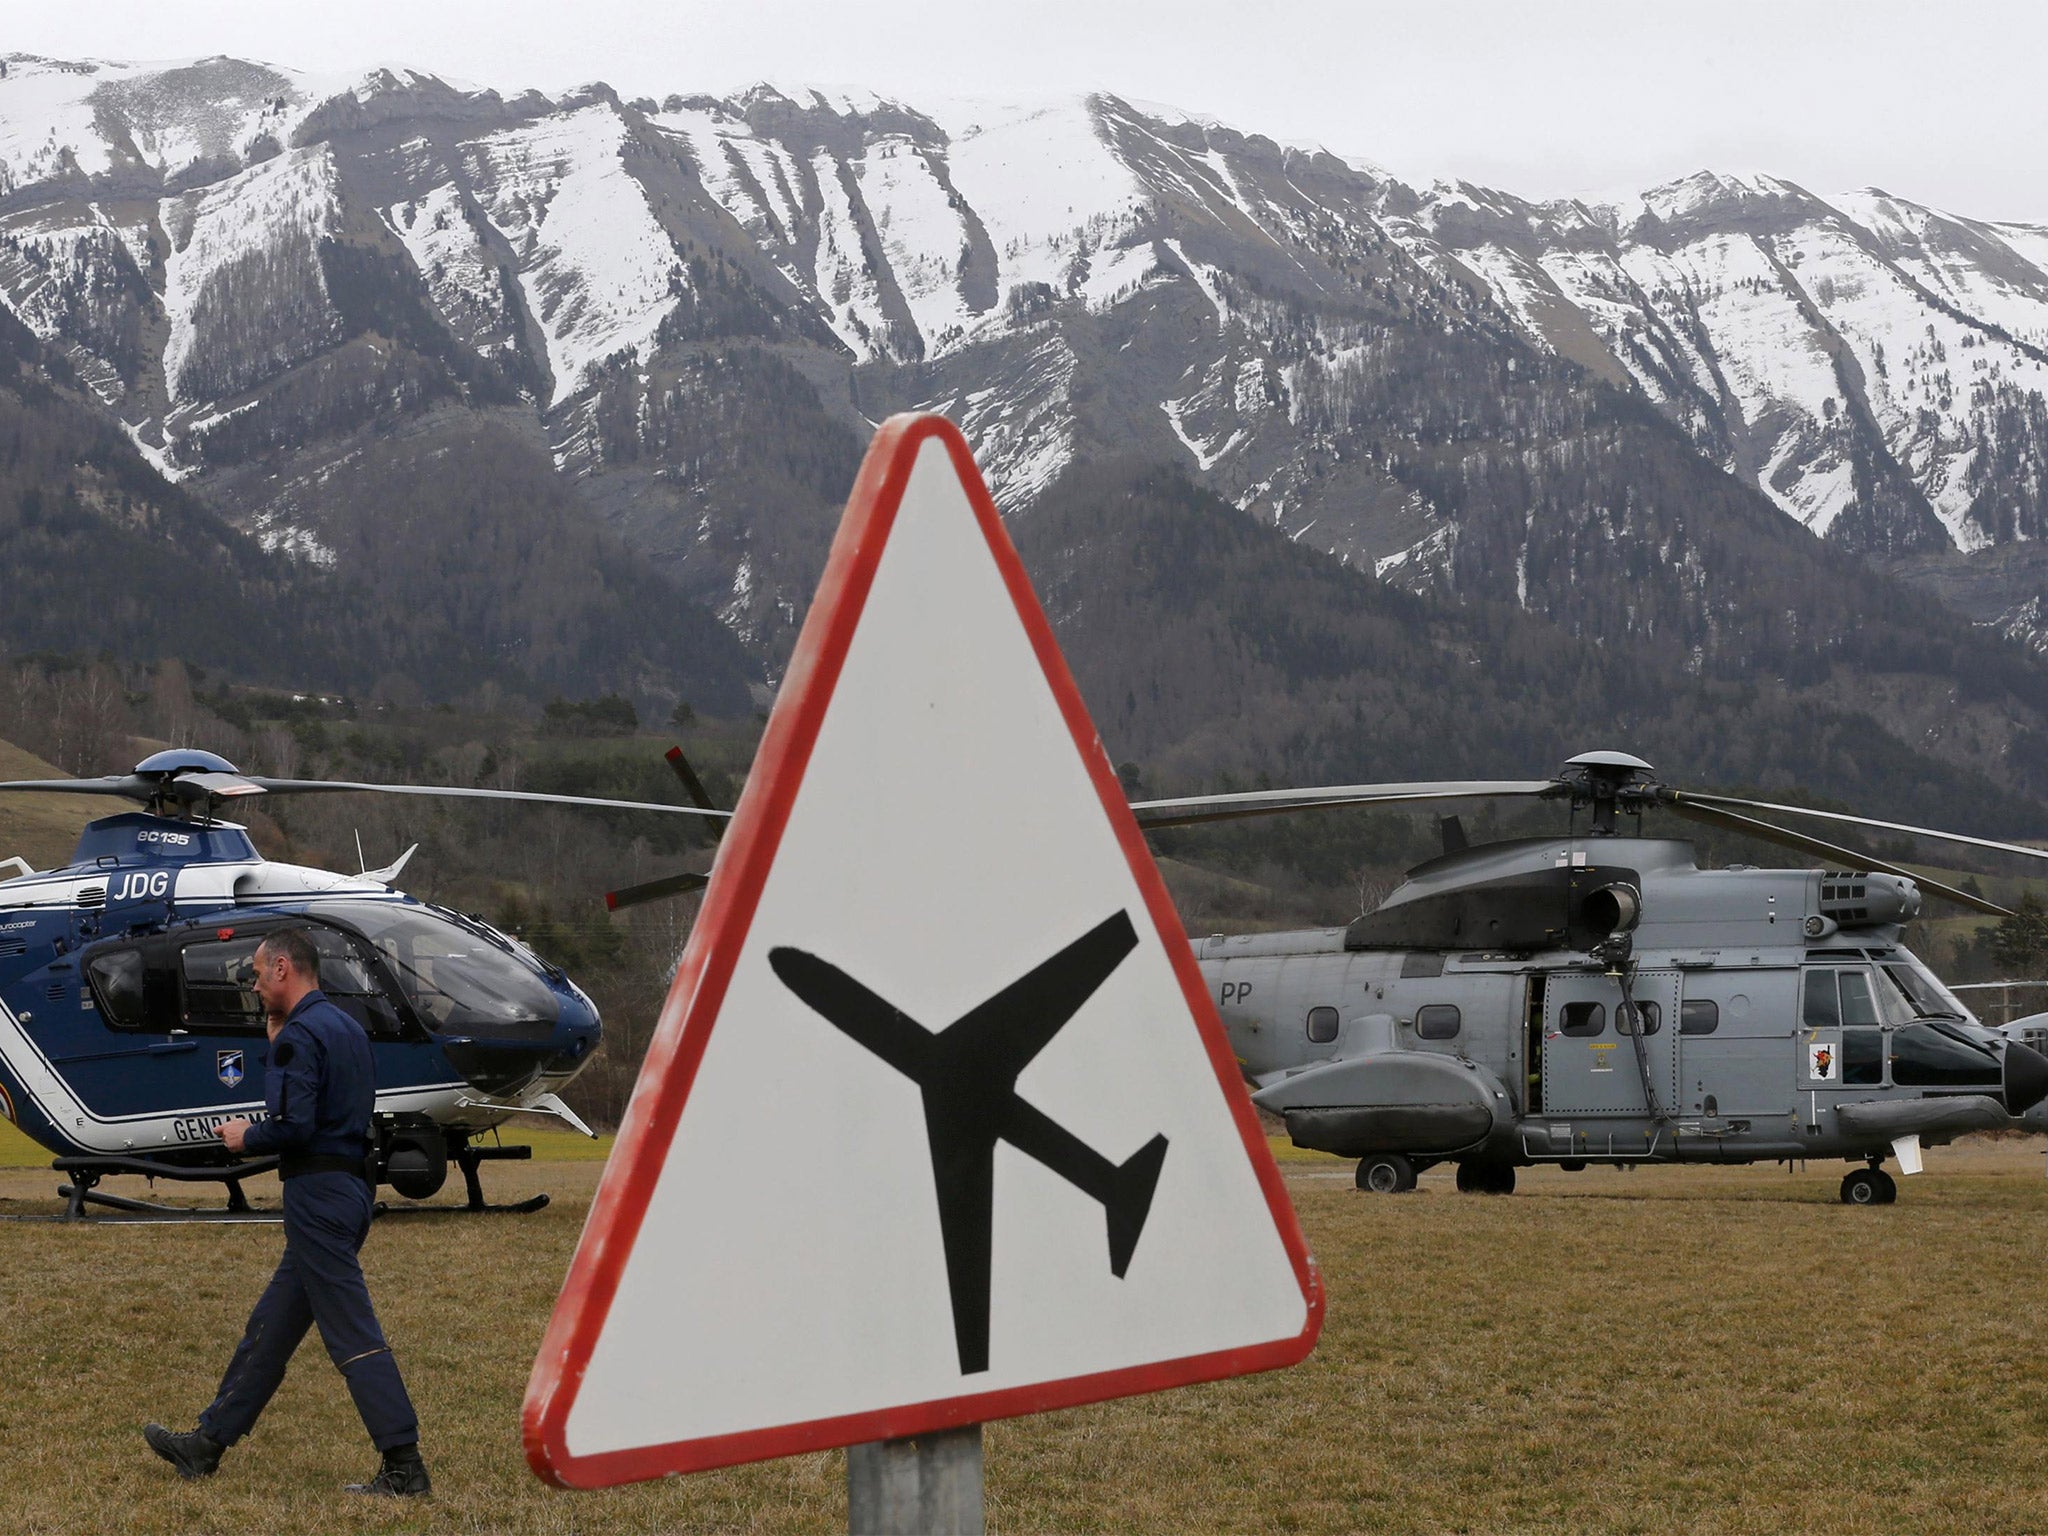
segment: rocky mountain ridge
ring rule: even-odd
[[[2038,646],[2048,586],[2040,561],[2048,424],[2048,229],[1954,218],[1874,193],[1824,200],[1781,180],[1698,175],[1619,208],[1533,203],[1466,185],[1414,189],[1365,163],[1107,95],[1037,103],[917,102],[761,86],[733,98],[503,95],[397,69],[342,83],[227,58],[161,68],[14,57],[0,78],[0,300],[161,471],[292,565],[370,580],[426,519],[409,499],[435,463],[531,458],[655,570],[715,612],[771,672],[788,648],[869,423],[894,408],[944,409],[965,427],[1006,511],[1019,516],[1067,473],[1108,457],[1175,465],[1270,533],[1438,602],[1514,608],[1591,647],[1643,649],[1694,678],[1792,677],[1825,691],[1833,668],[1884,669],[1867,630],[1895,588],[1818,552],[1832,545],[1927,585],[1982,628],[1929,641],[1920,606],[1892,729],[1932,750],[2004,756],[2042,722],[2021,693],[1957,702],[1959,675],[2004,675],[2005,637]]]

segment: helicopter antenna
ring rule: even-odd
[[[358,854],[359,866],[359,872],[367,873],[367,865],[360,834],[360,828],[355,828],[354,833],[355,842]]]

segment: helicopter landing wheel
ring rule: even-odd
[[[1845,1176],[1841,1183],[1840,1198],[1843,1204],[1863,1206],[1895,1203],[1897,1195],[1896,1181],[1880,1168],[1855,1169]]]
[[[1516,1186],[1516,1170],[1512,1164],[1472,1161],[1458,1164],[1456,1183],[1459,1192],[1495,1195],[1508,1195],[1513,1193]]]
[[[1359,1162],[1356,1172],[1357,1187],[1363,1192],[1385,1194],[1412,1191],[1416,1184],[1416,1173],[1412,1162],[1402,1154],[1388,1153],[1368,1156]]]

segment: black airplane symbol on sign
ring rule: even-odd
[[[921,1091],[936,1188],[959,1363],[963,1376],[988,1370],[994,1150],[998,1140],[1009,1142],[1101,1203],[1105,1209],[1111,1272],[1124,1277],[1148,1215],[1168,1142],[1159,1134],[1121,1165],[1113,1163],[1016,1094],[1016,1078],[1137,945],[1129,914],[1120,911],[946,1027],[934,1033],[826,960],[787,945],[770,950],[769,965],[796,996],[843,1032],[915,1082]]]

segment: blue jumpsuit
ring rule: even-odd
[[[285,1250],[271,1281],[254,1308],[213,1402],[200,1417],[198,1429],[224,1447],[247,1435],[282,1380],[288,1361],[310,1326],[317,1324],[325,1347],[344,1380],[374,1444],[381,1451],[417,1442],[417,1418],[373,1310],[358,1256],[372,1220],[373,1189],[361,1173],[326,1166],[345,1160],[359,1167],[370,1151],[375,1092],[373,1063],[367,1035],[356,1022],[315,989],[299,1002],[269,1047],[265,1119],[250,1126],[244,1145],[249,1154],[282,1153]]]

